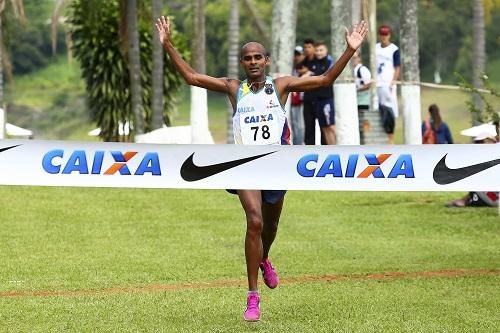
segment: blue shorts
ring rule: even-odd
[[[328,99],[316,100],[315,104],[315,113],[318,120],[319,125],[321,128],[330,126],[335,124],[335,114],[333,100],[332,98],[326,98]]]
[[[261,192],[262,202],[268,204],[275,204],[279,202],[279,201],[283,199],[286,193],[286,190],[261,190]],[[237,190],[228,189],[226,191],[232,194],[237,194]]]

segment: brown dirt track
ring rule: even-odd
[[[488,270],[484,269],[474,270],[459,269],[455,270],[427,271],[407,273],[399,272],[393,272],[377,273],[365,275],[337,275],[333,274],[312,276],[314,275],[307,275],[280,279],[281,285],[321,282],[336,282],[349,281],[405,279],[426,278],[434,278],[467,277],[476,276],[500,276],[500,270]],[[9,297],[46,297],[69,296],[91,295],[98,294],[110,294],[130,292],[158,292],[173,291],[219,287],[242,287],[246,285],[246,281],[242,280],[228,280],[224,281],[204,282],[184,284],[168,284],[148,285],[140,287],[119,287],[89,290],[33,291],[8,291],[0,292],[0,298]]]

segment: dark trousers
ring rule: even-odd
[[[303,107],[304,123],[304,131],[305,129],[304,138],[304,145],[315,145],[315,124],[316,118],[315,103],[314,101],[308,102],[310,101],[304,101]],[[321,130],[321,144],[324,145],[326,144],[326,141]]]
[[[304,145],[315,145],[315,121],[316,117],[315,113],[314,102],[312,101],[304,101],[303,109],[304,121],[304,127],[305,131],[304,136]]]

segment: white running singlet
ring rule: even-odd
[[[236,111],[233,116],[233,126],[234,140],[235,144],[256,145],[290,145],[290,132],[285,111],[282,107],[275,88],[273,80],[270,76],[266,76],[266,81],[262,88],[257,92],[253,92],[247,83],[247,80],[242,81],[238,90],[237,99]]]

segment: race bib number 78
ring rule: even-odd
[[[254,145],[270,145],[279,143],[280,133],[278,126],[277,114],[270,112],[256,112],[251,115],[247,115],[240,117],[240,121],[241,135],[243,144]]]

